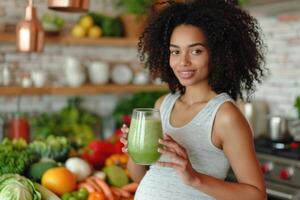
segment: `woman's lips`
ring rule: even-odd
[[[194,76],[194,75],[196,71],[194,70],[186,70],[184,71],[179,71],[178,74],[181,79],[188,79]]]

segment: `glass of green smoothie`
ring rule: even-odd
[[[161,138],[163,138],[162,123],[161,125],[160,113],[158,109],[146,108],[137,108],[133,110],[131,122],[128,137],[128,152],[134,162],[138,164],[144,165],[148,165],[152,164],[158,160],[160,156],[158,149],[161,146],[158,141]]]

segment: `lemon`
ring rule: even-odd
[[[87,16],[83,16],[80,20],[79,22],[80,26],[81,26],[85,29],[87,30],[93,26],[94,24],[93,18],[91,16],[85,15]]]
[[[101,37],[102,33],[102,29],[98,26],[95,26],[91,27],[88,31],[88,37],[93,38],[97,38]]]
[[[84,28],[83,27],[79,25],[75,25],[72,29],[71,33],[72,35],[72,36],[81,38],[85,36],[86,32]]]

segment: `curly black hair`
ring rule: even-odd
[[[160,77],[163,81],[167,83],[172,93],[180,91],[181,95],[185,93],[185,87],[181,85],[172,70],[169,64],[169,58],[170,52],[169,47],[171,34],[176,27],[183,24],[192,25],[197,27],[204,32],[210,53],[209,74],[209,84],[216,93],[226,92],[234,99],[243,98],[243,91],[246,91],[247,96],[255,90],[255,84],[261,82],[262,78],[265,74],[264,59],[264,44],[260,36],[260,28],[256,20],[245,11],[238,6],[236,0],[196,0],[183,3],[173,3],[168,6],[159,12],[153,12],[149,18],[145,30],[140,38],[138,46],[139,57],[142,62],[145,62],[145,67],[149,69],[153,77]]]

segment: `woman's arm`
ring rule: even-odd
[[[131,179],[135,182],[139,183],[142,179],[146,173],[148,169],[148,166],[140,165],[137,164],[133,162],[131,158],[129,157],[128,163],[127,164],[127,168]]]
[[[159,163],[163,166],[175,168],[179,173],[185,182],[187,184],[219,200],[249,200],[266,200],[266,195],[264,182],[255,153],[252,136],[252,131],[247,121],[235,105],[231,103],[225,103],[220,108],[215,120],[212,137],[212,141],[218,148],[222,148],[227,157],[236,176],[239,183],[230,183],[195,171],[192,167],[188,159],[185,149],[178,144],[169,136],[161,143],[168,147],[168,150],[162,149],[162,153],[167,154],[174,159],[172,163]]]

